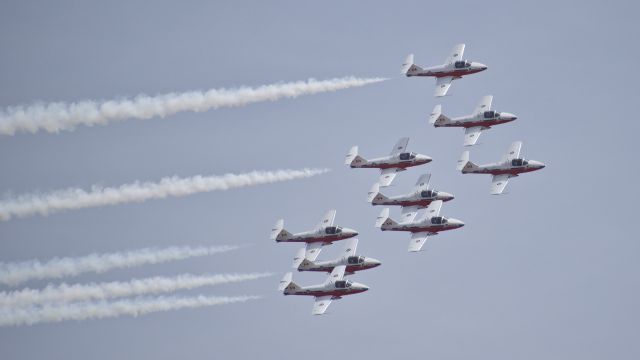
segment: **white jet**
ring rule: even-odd
[[[419,154],[412,152],[406,152],[406,148],[409,141],[408,137],[398,139],[389,156],[382,157],[368,160],[358,155],[358,146],[353,146],[350,150],[344,162],[352,168],[379,168],[381,172],[379,183],[382,186],[389,186],[393,181],[398,172],[406,170],[406,168],[425,164],[431,162],[432,158],[428,156]]]
[[[323,284],[302,287],[293,282],[292,273],[287,273],[280,282],[277,290],[283,291],[284,295],[291,295],[314,296],[315,300],[312,313],[314,315],[320,315],[324,314],[326,310],[333,300],[341,299],[343,296],[357,294],[368,290],[368,286],[358,283],[349,281],[344,279],[346,269],[346,265],[341,265],[335,267]]]
[[[493,96],[489,95],[483,97],[472,114],[451,119],[442,114],[442,105],[436,105],[433,111],[430,115],[429,123],[437,127],[465,127],[464,146],[470,146],[476,143],[482,131],[490,129],[493,126],[510,122],[518,119],[515,115],[510,113],[491,110]]]
[[[387,196],[381,193],[379,184],[375,183],[368,194],[368,201],[373,205],[400,206],[404,207],[417,206],[420,208],[425,208],[434,201],[441,200],[445,202],[455,198],[452,194],[442,191],[438,191],[434,189],[429,189],[429,185],[431,174],[424,174],[419,177],[412,193],[404,195],[394,196]]]
[[[323,246],[331,244],[335,241],[343,240],[357,236],[358,232],[352,229],[334,226],[336,210],[330,210],[324,216],[314,230],[293,234],[284,229],[284,219],[278,220],[274,226],[271,233],[271,239],[277,242],[301,242],[306,243],[306,257],[315,259]]]
[[[357,255],[356,250],[358,242],[358,238],[352,238],[345,241],[345,247],[340,257],[336,259],[327,261],[315,261],[315,258],[308,258],[307,255],[306,249],[300,249],[295,258],[294,257],[293,267],[300,271],[328,272],[329,274],[336,266],[346,265],[346,275],[351,275],[358,271],[370,269],[381,265],[381,262],[375,259]]]
[[[465,44],[458,44],[453,49],[450,56],[446,59],[444,64],[427,68],[423,68],[414,64],[414,54],[409,54],[402,66],[402,73],[408,77],[417,76],[423,76],[436,77],[436,88],[434,94],[437,97],[445,96],[453,80],[459,79],[464,76],[480,72],[486,70],[487,66],[478,62],[470,62],[462,59],[465,47]]]
[[[443,203],[440,199],[432,202],[427,208],[425,213],[421,219],[415,220],[419,211],[418,206],[402,207],[402,218],[398,223],[389,217],[389,208],[385,208],[378,217],[375,225],[383,231],[402,231],[411,232],[411,240],[408,249],[409,252],[416,252],[421,250],[428,237],[436,235],[442,231],[457,229],[464,226],[464,222],[457,219],[444,217],[439,215]]]
[[[520,157],[520,152],[522,145],[522,141],[517,141],[512,143],[507,152],[503,157],[500,162],[483,165],[477,165],[469,160],[469,151],[464,151],[458,163],[457,169],[464,174],[489,174],[493,175],[490,193],[494,195],[502,194],[510,178],[515,177],[522,173],[530,172],[542,169],[546,166],[541,162],[533,160],[526,160]]]

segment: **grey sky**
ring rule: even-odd
[[[181,294],[262,295],[266,298],[248,303],[110,319],[0,328],[0,354],[6,359],[63,358],[70,359],[267,358],[386,357],[526,359],[637,359],[640,355],[638,333],[640,289],[637,236],[632,236],[639,198],[636,142],[640,76],[634,66],[639,54],[636,2],[450,2],[446,3],[296,2],[4,2],[0,6],[0,105],[124,97],[147,94],[353,75],[395,77],[387,82],[338,92],[200,113],[183,113],[163,119],[134,120],[51,135],[44,133],[0,137],[0,194],[48,191],[71,186],[118,185],[136,180],[156,181],[162,177],[307,167],[332,168],[331,173],[308,179],[229,191],[67,212],[0,223],[0,262],[176,245],[255,244],[247,250],[165,264],[80,276],[68,282],[128,280],[135,277],[232,272],[286,272],[298,246],[268,241],[270,226],[282,216],[292,232],[313,227],[327,209],[337,208],[337,223],[360,230],[359,253],[382,260],[383,265],[353,278],[372,287],[370,291],[335,302],[324,317],[311,317],[311,298],[285,297],[275,291],[278,278],[190,291]],[[400,174],[389,194],[405,193],[423,171],[432,172],[432,185],[457,196],[441,212],[467,222],[463,229],[439,235],[419,254],[407,254],[408,234],[382,234],[372,226],[379,210],[365,203],[366,193],[377,177],[377,171],[346,169],[342,160],[351,145],[359,145],[363,156],[385,155],[400,136],[411,136],[410,148],[433,157],[432,164]],[[435,104],[442,103],[445,114],[456,116],[470,113],[481,96],[494,94],[494,108],[518,114],[518,120],[485,132],[470,156],[479,163],[497,161],[513,140],[523,140],[523,156],[546,162],[547,169],[511,180],[505,196],[491,197],[488,176],[458,174],[454,167],[462,149],[462,130],[429,128],[426,118]],[[442,63],[455,43],[466,42],[466,58],[488,64],[489,70],[454,83],[446,99],[432,98],[434,80],[399,78],[400,63],[412,51],[419,65]],[[323,282],[324,275],[295,273],[299,284]],[[323,251],[321,258],[334,257],[341,245]],[[29,282],[39,288],[47,282]]]

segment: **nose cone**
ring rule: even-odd
[[[369,287],[363,284],[359,283],[355,283],[351,286],[362,292],[369,290]]]
[[[438,197],[444,201],[449,201],[454,199],[454,195],[451,194],[446,192],[439,191],[438,193]]]
[[[417,155],[417,157],[420,163],[428,163],[432,161],[432,158],[428,156],[424,155]]]
[[[503,112],[501,113],[500,114],[500,119],[502,119],[508,121],[513,121],[517,119],[517,118],[514,114]]]
[[[488,68],[485,64],[474,62],[474,66],[480,70],[480,71],[484,71],[485,70]]]
[[[546,167],[546,165],[540,161],[531,160],[529,161],[529,165],[530,165],[537,169],[541,169]]]
[[[349,237],[353,237],[358,235],[359,233],[355,230],[347,228],[345,228],[344,230],[343,228],[343,233],[349,236]]]
[[[459,228],[464,226],[466,224],[462,221],[457,219],[449,219],[449,222],[453,224],[455,227]]]
[[[381,262],[379,260],[372,258],[366,258],[365,262],[371,267],[376,267],[381,265]]]

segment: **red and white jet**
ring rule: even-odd
[[[406,170],[406,168],[425,164],[431,162],[432,158],[428,156],[419,154],[412,152],[405,152],[410,138],[406,137],[398,140],[388,156],[367,160],[358,154],[358,146],[353,146],[346,156],[345,164],[353,168],[376,168],[380,169],[381,173],[379,180],[380,186],[388,186],[391,184],[398,172]]]
[[[306,243],[306,256],[315,258],[319,252],[322,246],[331,244],[335,241],[339,241],[357,236],[358,232],[352,229],[334,226],[336,210],[330,210],[324,216],[314,230],[293,234],[284,229],[284,219],[278,220],[271,232],[271,239],[277,242],[301,242]]]
[[[387,196],[380,192],[380,187],[378,183],[375,183],[368,194],[368,200],[372,205],[401,206],[403,207],[416,206],[423,208],[427,207],[430,203],[437,200],[441,200],[445,202],[455,198],[452,194],[442,191],[438,191],[434,189],[429,189],[429,185],[431,174],[424,174],[419,177],[414,188],[414,192],[406,195],[391,196]]]
[[[292,273],[287,273],[280,282],[278,290],[283,291],[284,295],[314,296],[315,300],[312,313],[314,315],[320,315],[324,313],[333,300],[341,299],[344,296],[351,295],[363,292],[369,289],[366,285],[349,281],[344,279],[346,269],[346,265],[336,266],[323,284],[302,287],[293,282]]]
[[[530,172],[539,170],[545,167],[544,163],[533,160],[526,160],[520,157],[520,153],[522,145],[522,141],[516,141],[510,145],[509,149],[500,162],[483,165],[477,165],[469,160],[469,151],[464,151],[458,163],[457,169],[464,174],[493,174],[490,194],[495,195],[501,194],[504,190],[510,178],[515,177],[522,173]]]
[[[381,262],[375,259],[357,255],[356,250],[358,242],[358,238],[352,238],[345,241],[345,247],[340,257],[334,260],[320,261],[316,261],[316,257],[306,257],[306,249],[302,249],[297,253],[293,263],[293,267],[300,271],[326,272],[331,273],[336,266],[346,265],[346,275],[351,275],[358,271],[370,269],[381,265]],[[319,252],[314,255],[317,256]]]
[[[445,96],[453,80],[459,79],[464,76],[480,72],[486,70],[487,66],[478,62],[470,62],[462,59],[465,47],[465,44],[458,44],[453,49],[450,56],[446,59],[444,64],[427,68],[423,68],[414,64],[414,55],[410,54],[407,58],[402,66],[402,73],[408,77],[421,76],[436,77],[436,88],[434,94],[437,97]]]
[[[441,105],[436,105],[430,116],[429,123],[437,127],[461,127],[465,128],[464,146],[470,146],[476,143],[482,131],[490,129],[493,126],[510,122],[517,119],[516,115],[505,112],[499,112],[491,110],[493,96],[489,95],[483,97],[472,114],[460,117],[450,118],[442,114],[442,109]]]
[[[389,217],[389,208],[385,208],[378,217],[376,223],[376,227],[378,227],[383,231],[404,231],[412,233],[410,243],[408,249],[409,252],[416,252],[421,250],[428,237],[436,235],[442,231],[457,229],[465,225],[461,220],[439,216],[443,201],[439,200],[432,202],[426,209],[424,216],[419,220],[415,220],[419,210],[419,206],[402,207],[402,218],[398,223]]]

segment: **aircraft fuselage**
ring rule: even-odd
[[[434,77],[438,78],[443,77],[449,77],[460,78],[464,76],[480,72],[486,70],[487,67],[485,65],[478,63],[471,63],[471,66],[464,68],[456,68],[451,65],[439,65],[431,67],[416,71],[409,72],[405,75],[408,77],[416,76],[425,77]]]
[[[414,159],[404,160],[400,159],[396,156],[397,157],[388,157],[373,159],[361,164],[349,166],[352,168],[377,168],[381,169],[394,168],[400,168],[405,169],[410,167],[422,165],[430,162],[433,160],[429,157],[424,155],[417,154]]]
[[[425,208],[434,201],[438,200],[442,200],[444,202],[452,200],[454,198],[451,194],[444,192],[438,191],[436,196],[424,197],[419,193],[417,194],[405,195],[389,197],[385,199],[380,199],[374,198],[371,205],[401,206],[405,207],[412,206],[418,206],[422,208]]]
[[[514,176],[517,176],[518,174],[536,171],[541,169],[545,167],[543,164],[536,161],[529,161],[529,164],[522,166],[513,166],[509,164],[494,164],[482,165],[478,166],[478,168],[470,170],[465,170],[464,174],[465,173],[498,175],[507,174]]]
[[[351,264],[347,261],[347,257],[339,260],[321,261],[315,261],[312,265],[306,266],[301,265],[298,267],[298,271],[302,271],[325,272],[331,273],[336,266],[346,265],[345,274],[352,274],[356,272],[373,268],[377,267],[381,264],[378,260],[370,258],[363,257],[363,262],[355,264]]]
[[[462,117],[451,119],[452,121],[440,124],[436,123],[435,122],[434,127],[462,127],[467,128],[479,126],[484,127],[489,127],[510,122],[515,120],[515,118],[499,118],[499,117],[488,119],[479,118],[474,116],[475,117]]]
[[[340,233],[336,234],[328,234],[324,233],[324,228],[321,232],[315,231],[306,232],[298,233],[294,234],[288,238],[276,240],[278,242],[292,242],[313,243],[317,242],[328,243],[343,240],[357,236],[359,234],[354,230],[344,228]]]
[[[335,298],[339,298],[343,296],[351,295],[361,293],[367,291],[368,287],[362,284],[356,283],[352,283],[351,287],[343,288],[337,288],[332,284],[328,285],[316,285],[304,287],[301,287],[301,289],[293,291],[288,291],[283,294],[287,295],[310,296],[320,297],[323,296],[332,296]]]
[[[463,222],[456,219],[448,218],[446,223],[442,224],[433,224],[430,219],[414,223],[408,224],[400,224],[388,226],[383,226],[381,231],[402,231],[415,233],[416,232],[427,232],[436,233],[449,230],[457,229],[465,225]]]

